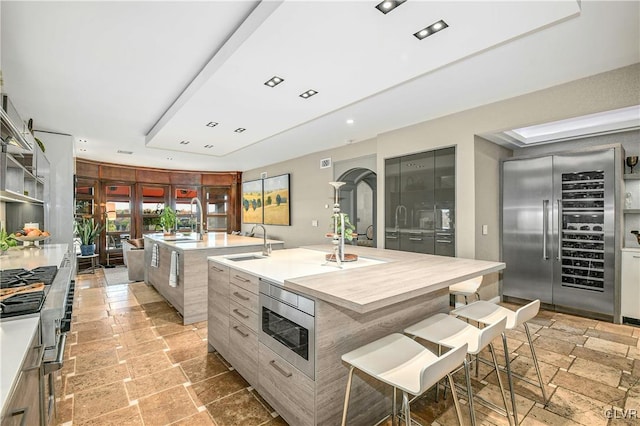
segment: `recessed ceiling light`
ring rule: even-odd
[[[420,40],[425,38],[448,27],[448,25],[444,20],[440,20],[415,33],[414,32],[414,36]]]
[[[125,154],[130,155],[134,153],[132,151],[122,150],[117,150],[117,153],[121,154]]]
[[[169,160],[173,160],[173,158],[172,157],[168,157],[165,159]]]
[[[80,148],[81,153],[82,152],[86,152],[88,150],[84,148]]]
[[[317,91],[311,89],[299,95],[301,97],[306,99],[318,93]]]
[[[264,83],[264,85],[266,85],[270,87],[274,87],[283,82],[285,80],[280,77],[276,76],[273,77]]]
[[[348,119],[347,118],[346,123],[350,125],[354,123],[354,120],[352,119]]]
[[[207,144],[209,145],[204,145],[204,147],[210,149],[208,148],[213,148],[214,146],[215,145]]]
[[[220,123],[216,122],[210,122],[205,125],[208,127],[214,127],[218,125]]]
[[[234,132],[239,133],[241,133],[245,131],[247,129],[243,128],[238,128],[234,130]]]
[[[384,14],[386,14],[400,5],[406,1],[407,0],[385,0],[374,7]]]
[[[191,142],[189,141],[184,140],[180,142],[180,144],[185,145],[189,144]]]

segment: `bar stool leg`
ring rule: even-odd
[[[436,384],[436,391],[435,400],[436,402],[439,401],[439,392],[440,384],[439,380]],[[442,347],[439,343],[438,345],[438,356],[440,357],[442,354]],[[446,391],[446,388],[445,389]]]
[[[505,410],[508,421],[510,426],[513,425],[513,421],[508,410],[508,404],[506,398],[503,384],[499,372],[499,367],[498,365],[494,347],[490,342],[489,347],[498,381],[499,386],[504,405]]]
[[[472,426],[476,426],[475,409],[474,411],[473,395],[472,386],[471,388],[470,370],[469,363],[465,357],[464,363],[467,391],[468,401],[470,413],[471,423]]]
[[[543,398],[545,407],[548,405],[548,401],[545,388],[543,382],[538,362],[533,344],[531,337],[530,331],[527,323],[525,322],[523,325],[526,332],[533,361],[542,393]]]
[[[405,422],[406,426],[411,426],[411,422],[410,407],[409,400],[407,392],[403,392],[403,406],[404,410]]]
[[[513,382],[510,364],[510,357],[507,342],[506,334],[503,331],[502,336],[503,344],[503,348],[505,353],[505,357],[507,377],[510,391],[510,395],[512,404],[513,414],[515,425],[518,426],[518,420],[516,402]]]
[[[392,412],[392,426],[396,426],[397,424],[397,388],[393,386],[393,391]]]
[[[459,423],[461,426],[464,424],[463,421],[462,417],[459,403],[455,386],[452,375],[451,374],[447,374],[448,379],[451,389],[452,393],[452,397],[454,401],[454,405]]]
[[[348,379],[345,396],[341,426],[346,426],[347,413],[350,394],[351,389],[352,379],[354,368],[355,367],[351,366],[349,372]]]

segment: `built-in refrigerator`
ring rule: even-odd
[[[615,313],[615,211],[616,153],[614,147],[610,149],[544,156],[536,158],[512,159],[503,162],[502,199],[502,251],[506,269],[503,276],[503,297],[529,300],[539,299],[544,303],[610,317]]]

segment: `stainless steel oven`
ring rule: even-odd
[[[315,302],[308,298],[285,289],[281,285],[260,279],[260,320],[259,341],[268,347],[299,370],[314,380],[315,362]]]

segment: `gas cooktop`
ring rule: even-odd
[[[43,290],[21,294],[16,294],[0,301],[0,318],[4,318],[22,315],[37,313],[41,310],[50,286],[55,278],[58,268],[55,266],[43,266],[31,270],[21,269],[12,269],[0,271],[0,289],[15,288],[37,283],[44,283],[45,287]]]

